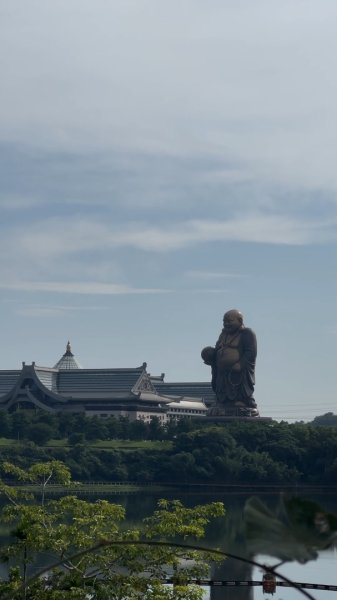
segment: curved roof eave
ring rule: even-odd
[[[180,401],[171,401],[168,405],[169,408],[179,408],[196,409],[203,410],[207,411],[207,408],[205,404],[201,402],[195,402],[187,400],[182,400]]]
[[[37,374],[34,362],[32,365],[25,365],[22,369],[21,373],[16,383],[12,389],[5,395],[0,397],[0,405],[5,403],[13,397],[16,398],[20,389],[22,389],[22,383],[25,378],[31,378],[38,386],[42,392],[56,401],[64,404],[68,402],[68,398],[60,395],[53,392],[42,383]],[[51,371],[55,371],[54,369],[50,369]]]
[[[141,392],[138,398],[142,401],[158,403],[165,404],[172,402],[172,400],[166,397],[159,395],[155,393],[147,392]]]
[[[27,395],[29,400],[37,407],[49,412],[55,412],[55,408],[53,406],[49,406],[49,405],[42,402],[37,398],[28,390],[27,391]],[[14,405],[17,399],[16,397],[13,397],[9,399],[9,400],[6,407],[7,411],[12,405]]]

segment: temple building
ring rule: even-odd
[[[159,376],[151,376],[147,371],[147,366],[145,362],[139,367],[129,368],[84,369],[75,357],[68,342],[65,353],[52,368],[37,366],[34,362],[29,365],[22,363],[21,370],[0,370],[0,410],[14,410],[18,407],[35,408],[53,412],[80,412],[88,416],[98,416],[104,418],[111,416],[125,416],[132,420],[141,419],[147,422],[156,416],[163,424],[169,419],[185,416],[204,417],[207,411],[207,406],[215,401],[214,394],[209,383],[165,383],[163,374]]]

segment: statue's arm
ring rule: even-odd
[[[215,346],[215,349],[216,351],[223,345],[224,341],[224,336],[222,331],[221,334],[220,334]]]

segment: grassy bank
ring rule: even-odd
[[[74,482],[69,486],[54,484],[48,485],[45,492],[47,496],[71,495],[78,496],[91,496],[100,497],[106,495],[117,495],[138,493],[147,491],[153,493],[160,493],[168,489],[168,485],[152,484],[148,485],[124,483],[92,483],[88,482],[80,483]],[[25,485],[13,486],[15,488],[35,495],[41,493],[41,486],[34,484],[23,484]]]
[[[127,450],[143,449],[152,450],[169,450],[172,446],[172,442],[168,441],[135,440],[120,440],[103,440],[85,441],[83,445],[89,448],[105,449]],[[63,439],[49,440],[46,444],[42,445],[36,444],[41,447],[52,448],[69,448],[73,447],[68,443],[68,438]],[[7,447],[21,445],[30,442],[27,440],[21,440],[5,438],[0,438],[0,447]]]

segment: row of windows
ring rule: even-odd
[[[143,414],[139,415],[139,418],[143,420],[151,420],[156,416],[159,420],[166,421],[166,415],[146,415]]]
[[[206,411],[204,410],[184,409],[177,408],[170,410],[168,414],[174,414],[175,412],[192,414],[205,414]]]
[[[167,413],[169,415],[167,416],[173,415],[178,413],[191,414],[205,414],[206,410],[186,409],[180,408],[176,408],[171,410]],[[154,415],[142,414],[138,416],[143,420],[150,420],[152,419]],[[115,413],[101,413],[98,415],[102,418],[108,418],[108,417],[113,415]],[[166,415],[156,415],[159,420],[166,421]]]

